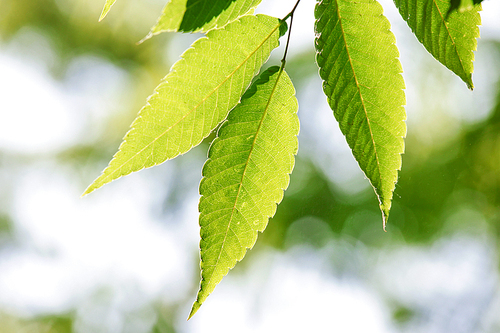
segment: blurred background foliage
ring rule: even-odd
[[[104,22],[97,22],[104,0],[1,0],[0,5],[0,92],[2,121],[0,143],[0,332],[188,332],[236,330],[245,332],[285,330],[298,331],[300,317],[308,330],[358,332],[351,319],[365,321],[372,332],[499,332],[500,286],[498,277],[500,221],[500,35],[491,27],[478,45],[474,92],[434,61],[415,40],[394,10],[386,9],[398,39],[407,87],[408,136],[387,233],[383,232],[379,209],[372,189],[353,160],[323,97],[314,59],[311,18],[314,1],[304,1],[304,15],[309,25],[300,27],[306,34],[292,35],[292,52],[286,66],[298,92],[301,126],[300,147],[289,189],[268,227],[246,259],[230,273],[193,320],[184,323],[198,284],[197,229],[197,187],[210,139],[187,155],[111,184],[91,198],[78,199],[78,194],[96,177],[110,159],[144,101],[178,57],[199,35],[162,34],[137,46],[155,22],[165,1],[118,1]],[[70,277],[59,286],[59,275],[66,276],[66,261],[49,273],[30,267],[40,259],[71,258],[72,244],[79,241],[98,257],[114,253],[130,271],[146,269],[137,263],[150,262],[152,267],[172,266],[172,272],[145,272],[142,282],[113,275],[107,282],[85,285],[81,292],[74,292],[83,285]],[[58,123],[61,114],[51,115],[50,108],[29,85],[12,86],[8,70],[18,66],[46,73],[45,80],[70,97],[63,107],[67,123]],[[160,243],[174,239],[173,246],[184,246],[163,254],[161,246],[141,252],[148,239],[125,238],[123,248],[117,240],[122,234],[119,210],[138,202],[145,207],[130,218],[159,234],[171,232]],[[79,258],[69,265],[83,265],[82,271],[76,270],[79,280],[109,271]],[[73,219],[80,220],[83,233],[66,244],[57,230],[71,228]],[[23,101],[11,100],[8,92],[18,88],[18,95],[35,104],[23,112]],[[40,129],[25,143],[8,141],[18,132],[25,139],[31,126]],[[328,321],[333,312],[350,311],[344,327],[341,319]],[[66,127],[66,132],[43,141],[39,137]],[[69,182],[74,190],[57,193],[59,182]],[[176,253],[182,253],[178,267],[171,263]],[[227,319],[233,311],[247,312],[231,319]],[[103,238],[101,247],[92,243],[99,235]],[[146,278],[158,274],[157,286]],[[35,123],[47,113],[48,123]],[[103,210],[89,209],[89,205],[104,206]],[[270,61],[279,62],[279,52]],[[111,259],[103,266],[117,264]],[[108,220],[117,220],[107,229]],[[176,274],[183,283],[178,288]],[[64,299],[54,303],[49,299]]]

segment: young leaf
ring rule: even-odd
[[[401,75],[402,69],[398,59],[399,53],[395,45],[395,37],[390,31],[390,24],[382,13],[382,8],[379,3],[373,0],[360,0],[355,2],[347,0],[324,0],[316,4],[316,43],[317,55],[316,59],[319,66],[325,94],[343,133],[359,165],[372,184],[378,197],[383,216],[384,226],[388,217],[394,188],[397,181],[397,173],[401,166],[401,155],[404,150],[404,138],[406,131],[404,104],[404,82]]]
[[[116,1],[117,0],[106,0],[106,2],[103,9],[99,19],[99,23],[102,19],[104,19],[107,14],[108,13],[112,6]]]
[[[254,247],[257,237],[258,231],[262,232],[267,227],[268,219],[274,215],[277,204],[283,199],[283,191],[288,187],[289,177],[294,165],[294,156],[297,152],[299,125],[297,114],[298,106],[293,85],[286,73],[277,67],[272,67],[263,73],[242,98],[241,102],[229,115],[227,120],[218,131],[218,136],[211,145],[208,160],[203,169],[203,178],[200,184],[200,192],[202,196],[199,202],[201,234],[200,248],[202,277],[198,294],[189,317],[191,318],[215,287],[235,264],[243,258],[248,248]]]
[[[205,32],[216,27],[221,27],[243,15],[247,14],[255,8],[263,0],[170,0],[164,8],[162,14],[148,36],[146,38],[159,33],[167,31],[198,32]]]
[[[186,152],[201,142],[219,123],[225,119],[228,113],[236,104],[274,48],[278,47],[278,40],[284,26],[279,19],[264,15],[244,16],[221,29],[213,30],[205,37],[199,39],[186,51],[150,97],[131,126],[131,130],[127,133],[119,149],[106,169],[87,189],[84,195],[115,179],[139,170],[156,165]]]
[[[479,13],[481,6],[477,5],[471,10],[462,12],[458,11],[454,11],[447,15],[450,5],[450,0],[394,0],[402,17],[408,24],[418,39],[424,46],[436,59],[462,79],[467,85],[469,89],[473,89],[472,77],[474,56],[473,51],[477,50],[477,43],[476,39],[479,35],[480,16]]]

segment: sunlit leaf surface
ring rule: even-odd
[[[101,14],[99,20],[100,21],[105,18],[105,17],[108,13],[112,6],[116,1],[117,0],[107,0],[105,4]]]
[[[398,59],[399,53],[395,45],[395,37],[390,31],[390,25],[387,19],[383,16],[380,4],[373,0],[362,0],[354,2],[346,0],[323,0],[317,4],[315,12],[316,18],[316,34],[317,62],[320,68],[320,76],[324,80],[323,87],[325,94],[343,133],[359,165],[372,184],[378,197],[384,220],[384,226],[389,214],[393,193],[401,165],[401,155],[404,150],[404,137],[406,133],[404,103],[404,82],[401,75],[402,69]]]
[[[102,174],[83,194],[87,194],[113,180],[139,170],[156,165],[186,152],[201,142],[219,123],[225,119],[228,113],[236,104],[274,48],[278,46],[278,40],[284,27],[279,19],[264,15],[245,16],[221,29],[213,30],[205,37],[198,40],[186,51],[150,97],[131,127],[118,151]]]
[[[171,0],[164,8],[162,14],[155,25],[151,30],[149,37],[152,35],[167,31],[198,32],[205,32],[216,27],[221,27],[243,15],[248,13],[254,9],[262,0]]]
[[[276,207],[283,197],[283,190],[288,187],[290,174],[294,165],[294,156],[297,152],[299,124],[297,114],[298,107],[294,88],[287,74],[276,67],[272,67],[263,73],[242,98],[241,102],[229,115],[227,120],[218,131],[218,136],[211,146],[208,160],[203,169],[203,178],[200,184],[201,199],[199,204],[201,233],[201,260],[202,278],[197,299],[193,306],[190,317],[195,313],[215,287],[235,264],[243,258],[247,250],[255,244],[258,232],[262,232],[266,228],[269,218],[275,214]]]
[[[447,15],[450,5],[450,0],[394,0],[402,17],[408,24],[418,39],[431,54],[439,61],[462,79],[471,90],[473,87],[472,77],[474,56],[473,52],[477,49],[477,39],[479,36],[479,26],[481,22],[479,12],[481,9],[481,5],[475,5],[472,10],[462,11],[454,11]]]

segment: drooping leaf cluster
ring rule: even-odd
[[[199,293],[190,313],[190,318],[223,278],[256,242],[258,232],[263,232],[281,200],[288,185],[298,147],[299,122],[297,115],[298,106],[293,85],[285,70],[286,50],[281,64],[259,73],[287,29],[287,19],[292,20],[298,1],[290,13],[281,19],[252,13],[262,0],[169,0],[146,39],[164,31],[201,32],[205,34],[184,52],[147,101],[132,124],[117,152],[103,172],[86,190],[87,194],[107,183],[136,171],[159,164],[189,151],[218,128],[217,136],[210,146],[199,190],[201,278]],[[385,228],[399,171],[401,167],[406,133],[404,84],[396,41],[380,4],[375,0],[318,0],[315,11],[316,59],[326,98],[356,160],[373,187],[379,202]],[[395,5],[417,38],[434,57],[458,76],[472,89],[473,60],[479,34],[481,0],[394,0]],[[100,19],[105,17],[116,0],[107,0]]]

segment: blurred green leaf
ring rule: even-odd
[[[137,30],[138,26],[125,21],[117,27],[106,24],[98,24],[95,19],[95,13],[86,2],[66,2],[63,7],[59,1],[56,5],[55,0],[8,0],[0,2],[0,41],[8,41],[24,31],[36,31],[49,39],[51,47],[60,58],[52,64],[51,72],[57,78],[63,78],[67,67],[73,58],[85,55],[93,55],[110,61],[128,71],[139,70],[149,69],[156,79],[157,72],[169,68],[172,64],[166,64],[164,55],[165,41],[160,38],[138,47],[136,43],[145,33]],[[137,16],[143,19],[142,15]],[[148,89],[150,94],[152,89]]]
[[[68,333],[73,332],[72,325],[73,327],[73,319],[70,315],[66,316],[62,314],[58,315],[50,315],[29,319],[21,317],[17,317],[0,312],[0,332],[5,333],[35,332],[40,333]]]
[[[12,222],[9,216],[5,214],[0,212],[0,234],[4,232],[11,232],[13,228]]]

